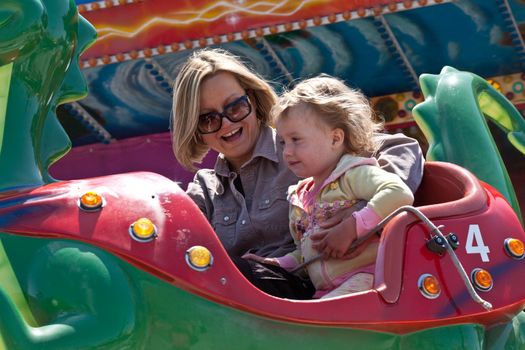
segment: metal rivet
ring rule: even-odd
[[[220,278],[220,282],[223,286],[224,285],[228,282],[227,281],[225,277],[221,277],[223,278]]]
[[[266,199],[265,202],[267,204],[271,201],[268,199]]]
[[[223,220],[226,221],[228,221],[230,219],[229,216],[224,216]]]
[[[243,225],[247,224],[246,223],[246,220],[242,220],[241,223]]]

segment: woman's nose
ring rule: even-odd
[[[228,128],[230,125],[236,123],[229,120],[229,119],[222,115],[221,117],[222,119],[221,129],[226,128]]]

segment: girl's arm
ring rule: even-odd
[[[353,193],[356,198],[368,201],[367,207],[352,213],[345,213],[346,217],[340,219],[340,223],[311,235],[314,247],[326,257],[339,258],[348,258],[347,252],[353,241],[368,231],[394,210],[404,205],[412,205],[414,198],[412,192],[404,182],[397,176],[377,167],[365,165],[351,169],[344,176],[342,183],[344,193]]]
[[[349,186],[343,189],[345,192],[354,194],[356,198],[367,200],[368,204],[362,211],[367,208],[372,210],[382,219],[398,208],[405,205],[411,205],[414,200],[414,196],[412,192],[404,182],[396,175],[377,167],[364,165],[352,169],[346,173],[342,182],[342,186]]]

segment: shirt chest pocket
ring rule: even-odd
[[[274,190],[269,193],[265,194],[258,199],[258,210],[264,210],[276,205],[283,204],[288,205],[287,196],[287,189],[277,189],[279,190]]]
[[[235,243],[236,236],[236,232],[237,212],[230,209],[225,208],[221,209],[215,209],[212,220],[212,225],[219,238],[227,250]]]
[[[286,223],[286,227],[288,224],[288,214],[289,204],[287,200],[287,189],[279,189],[281,190],[276,190],[264,195],[259,198],[256,207],[258,210],[257,216],[267,221],[268,224],[274,224],[282,221]]]

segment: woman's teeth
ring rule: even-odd
[[[222,136],[225,138],[231,137],[232,136],[239,132],[241,128],[237,128],[239,129],[234,130],[231,132],[224,135]]]

